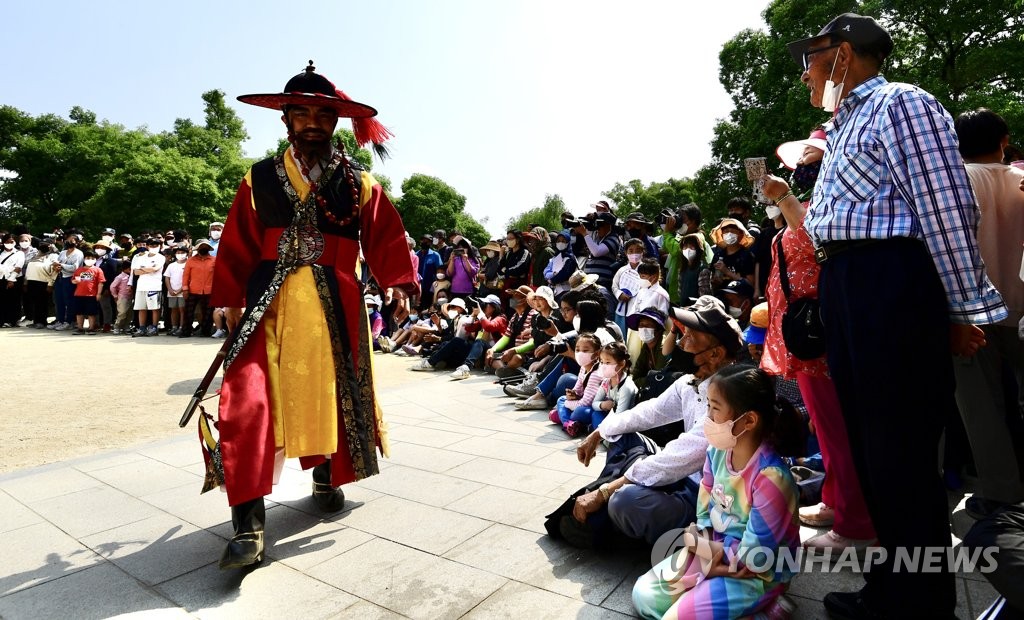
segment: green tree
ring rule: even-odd
[[[465,211],[466,198],[445,182],[435,177],[417,173],[402,182],[402,196],[395,204],[403,220],[406,230],[415,238],[438,229],[447,231],[458,230],[478,246],[487,242],[488,235],[484,226]]]
[[[645,185],[638,179],[632,180],[625,184],[618,183],[610,190],[602,194],[612,200],[616,206],[615,211],[621,219],[633,212],[640,211],[652,222],[664,209],[674,209],[693,201],[693,181],[687,178],[681,179],[671,178],[663,182],[655,182]]]
[[[890,30],[897,45],[882,71],[889,79],[916,83],[936,96],[953,115],[984,104],[1007,117],[1013,137],[1024,132],[1022,97],[1024,90],[1024,45],[1016,35],[1024,28],[1024,17],[1008,3],[978,3],[967,0],[807,0],[773,0],[763,14],[768,30],[743,30],[724,45],[720,53],[720,80],[735,105],[733,111],[715,126],[711,162],[695,175],[696,202],[710,215],[724,213],[723,200],[738,194],[749,195],[751,191],[743,173],[742,159],[760,156],[769,158],[770,171],[777,163],[774,152],[779,143],[805,137],[813,127],[828,120],[828,114],[809,105],[807,88],[800,83],[800,71],[785,47],[787,42],[807,37],[840,13],[851,11],[875,16]]]
[[[561,215],[567,211],[563,199],[557,194],[549,194],[545,196],[543,204],[539,207],[531,208],[508,221],[505,229],[526,230],[531,223],[535,223],[550,231],[562,230]]]

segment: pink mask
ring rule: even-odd
[[[739,435],[732,435],[732,429],[735,423],[747,414],[744,414],[733,420],[723,423],[718,423],[713,420],[710,415],[705,419],[704,426],[704,430],[705,436],[712,447],[721,450],[728,450],[734,448],[738,439],[748,429],[744,429]]]

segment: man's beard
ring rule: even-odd
[[[323,133],[313,133],[303,132],[298,134],[293,134],[293,143],[297,151],[306,159],[311,161],[315,160],[326,159],[330,154],[331,150],[330,135]]]

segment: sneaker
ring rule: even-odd
[[[408,355],[404,350],[400,349],[393,351],[393,355],[401,357],[407,357]]]
[[[558,414],[557,409],[550,409],[548,417],[549,421],[555,424],[562,425],[562,422]]]
[[[72,333],[72,335],[79,335],[87,333],[85,332],[87,331],[82,328],[76,328]]]
[[[816,528],[831,527],[834,521],[834,510],[822,502],[814,506],[804,507],[799,509],[799,519],[801,523],[807,526]]]
[[[528,398],[537,392],[537,386],[539,382],[536,373],[527,373],[527,377],[523,382],[516,384],[512,384],[504,386],[503,391],[508,395],[518,399],[524,399]]]
[[[68,323],[62,323],[54,330],[57,331],[68,331],[73,329],[72,325]]]
[[[402,349],[407,355],[411,356],[415,356],[419,354],[419,351],[414,347],[410,345],[403,345]]]
[[[147,335],[152,336],[158,336],[159,334],[159,328],[155,325],[151,325],[153,326],[149,326]]]
[[[466,365],[461,365],[454,371],[449,375],[452,380],[460,380],[469,378],[471,376],[469,367]]]
[[[810,538],[802,543],[805,548],[819,550],[828,550],[835,552],[834,557],[838,558],[841,553],[846,549],[852,547],[859,553],[863,553],[869,546],[877,545],[877,540],[863,540],[847,538],[830,529],[825,533]]]
[[[977,520],[986,518],[1006,505],[1006,504],[985,498],[977,495],[974,495],[966,499],[965,506],[965,510],[969,516]]]
[[[222,329],[218,329],[212,334],[211,338],[224,338],[226,335],[226,330]]]
[[[113,335],[120,335],[122,332],[123,331],[117,328],[113,328],[110,333]]]
[[[390,353],[393,348],[393,342],[386,336],[382,335],[378,337],[377,342],[379,346],[381,351],[385,353]]]
[[[421,359],[419,363],[410,368],[410,370],[415,371],[424,371],[428,372],[436,370],[430,363],[428,359]]]
[[[544,395],[539,392],[536,392],[526,400],[515,403],[515,408],[518,410],[546,410],[550,408]]]
[[[55,330],[62,324],[56,321],[47,325],[46,324],[46,329],[51,330]]]

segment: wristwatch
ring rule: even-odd
[[[608,502],[613,491],[611,491],[609,483],[604,483],[599,486],[598,490],[600,494],[606,503]]]

